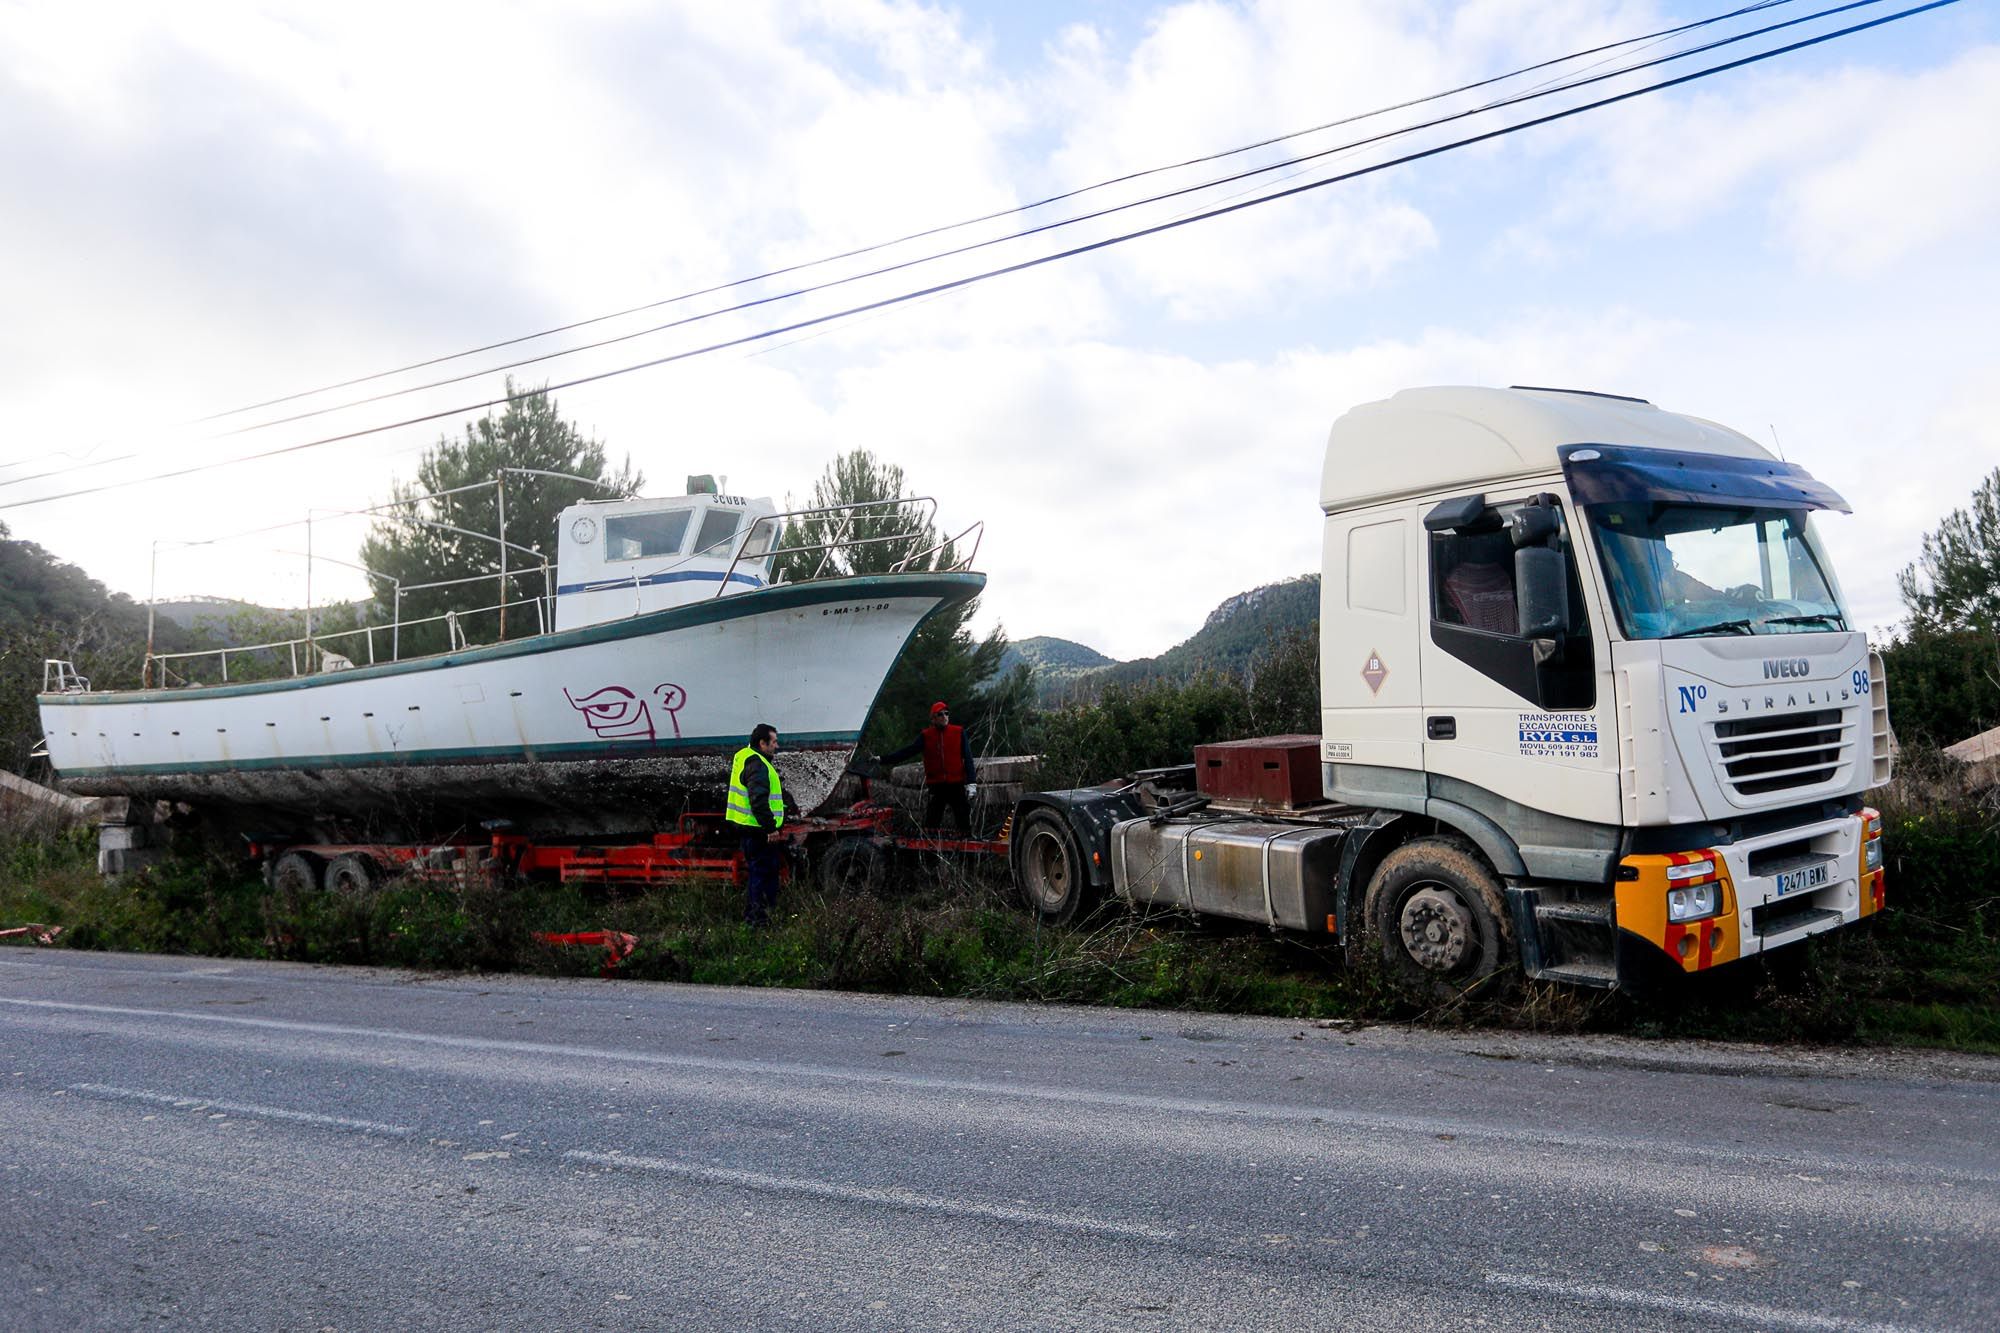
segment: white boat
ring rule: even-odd
[[[697,495],[574,505],[561,515],[555,585],[514,613],[554,627],[521,639],[458,645],[458,615],[447,616],[455,646],[450,651],[404,660],[371,660],[413,622],[348,635],[339,652],[328,638],[304,643],[309,672],[272,680],[94,691],[64,663],[49,663],[39,704],[48,754],[63,787],[76,793],[173,800],[231,814],[233,821],[330,818],[408,824],[510,819],[523,827],[592,834],[661,826],[691,793],[720,788],[729,759],[760,721],[779,729],[778,766],[787,792],[803,811],[819,805],[846,767],[880,688],[918,625],[942,608],[975,597],[985,580],[958,561],[953,568],[773,582],[771,547],[785,519],[770,501]],[[150,658],[148,671],[195,668],[182,656]]]

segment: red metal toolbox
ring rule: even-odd
[[[1198,791],[1214,799],[1297,809],[1324,802],[1318,735],[1284,735],[1196,746],[1195,757]]]

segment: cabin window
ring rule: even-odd
[[[1450,532],[1431,534],[1435,622],[1497,634],[1514,635],[1517,628],[1517,604],[1512,542],[1504,529],[1478,533]]]
[[[705,513],[699,532],[695,553],[713,556],[726,556],[730,554],[728,542],[736,533],[741,517],[740,511],[721,508],[711,508]]]
[[[1544,709],[1577,710],[1595,706],[1594,650],[1566,515],[1556,508],[1557,545],[1565,557],[1570,630],[1547,647],[1521,636],[1516,550],[1506,523],[1518,504],[1489,507],[1456,526],[1431,530],[1429,539],[1431,641],[1447,654]]]
[[[1348,533],[1348,600],[1350,608],[1402,616],[1406,609],[1405,549],[1408,543],[1401,519],[1355,527]]]
[[[690,508],[609,516],[605,523],[605,560],[617,561],[676,555],[682,548],[693,512]]]

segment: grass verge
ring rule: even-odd
[[[829,895],[806,883],[789,886],[773,926],[753,931],[741,923],[741,890],[717,881],[640,892],[553,886],[455,888],[399,882],[359,895],[284,895],[236,865],[191,853],[117,882],[96,876],[91,833],[22,830],[0,840],[0,926],[31,922],[62,927],[64,947],[457,970],[593,975],[602,957],[591,949],[540,944],[537,934],[607,929],[632,933],[641,943],[618,973],[635,979],[1060,1002],[1360,1021],[1416,1020],[1439,1025],[1783,1042],[1898,1043],[2000,1053],[2000,802],[1967,787],[1945,761],[1919,756],[1878,802],[1885,814],[1891,911],[1880,918],[1649,998],[1526,985],[1504,998],[1422,1009],[1401,996],[1372,967],[1343,965],[1338,947],[1250,927],[1108,907],[1069,927],[1042,927],[1011,901],[1003,881],[946,863],[924,867],[882,895]]]

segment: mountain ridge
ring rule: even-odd
[[[1155,656],[1119,662],[1080,643],[1043,636],[1019,641],[1020,655],[1003,659],[1003,672],[1024,664],[1033,672],[1038,701],[1048,704],[1093,697],[1107,686],[1136,684],[1150,680],[1182,681],[1207,669],[1240,675],[1263,649],[1288,632],[1318,629],[1320,575],[1311,573],[1252,588],[1226,598],[1209,612],[1201,627],[1187,639]],[[1044,666],[1039,659],[1045,645],[1061,645],[1063,650],[1080,650],[1058,665]],[[1085,664],[1082,654],[1100,660]]]

